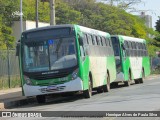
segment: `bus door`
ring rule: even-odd
[[[119,74],[121,71],[122,64],[121,63],[120,48],[120,43],[117,37],[112,37],[111,40],[112,38],[112,43],[115,57],[116,65],[117,74]]]

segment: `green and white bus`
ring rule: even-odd
[[[97,92],[108,92],[110,88],[110,83],[116,79],[116,69],[114,53],[111,40],[111,37],[109,33],[104,32],[77,25],[58,25],[54,26],[51,26],[34,29],[23,32],[21,36],[19,51],[20,71],[21,75],[23,95],[28,96],[36,96],[38,102],[41,103],[45,102],[45,96],[49,94],[63,93],[74,92],[83,92],[85,98],[90,98],[92,94],[92,90],[97,90]]]
[[[116,86],[119,81],[123,81],[124,82],[126,86],[129,86],[131,82],[131,80],[134,80],[136,84],[141,83],[143,83],[144,77],[148,76],[150,73],[150,62],[146,46],[146,40],[142,39],[119,35],[113,35],[112,37],[111,35],[112,43],[113,47],[116,61],[116,65],[117,75],[115,82]]]

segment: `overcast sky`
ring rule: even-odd
[[[143,0],[143,3],[140,4],[135,6],[135,8],[139,9],[140,10],[150,10],[145,12],[147,13],[144,14],[148,15],[151,15],[152,17],[152,27],[156,26],[155,25],[155,23],[158,19],[158,16],[160,16],[160,0]],[[133,13],[136,14],[141,14],[139,13]]]

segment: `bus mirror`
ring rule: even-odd
[[[81,36],[79,35],[78,39],[79,41],[80,46],[83,46],[83,40]]]
[[[20,46],[20,40],[18,40],[16,47],[16,56],[19,56]]]

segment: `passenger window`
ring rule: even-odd
[[[100,42],[97,36],[96,37],[97,45],[100,45]]]
[[[88,42],[86,35],[87,34],[83,34],[83,41],[84,45],[87,45],[88,44],[87,40]]]
[[[102,37],[100,37],[101,44],[103,47],[103,41]]]
[[[89,45],[92,45],[92,40],[91,35],[88,34],[87,37],[88,37]]]

